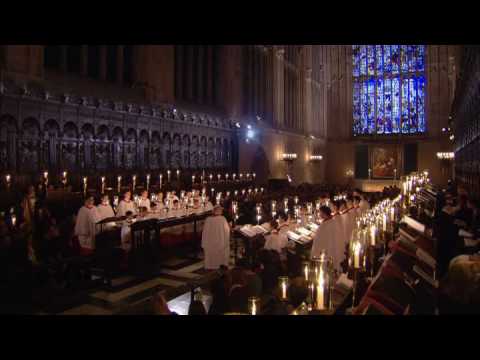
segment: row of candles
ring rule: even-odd
[[[333,289],[335,281],[335,273],[333,267],[333,258],[328,256],[324,251],[321,255],[303,263],[303,273],[308,292],[307,301],[309,310],[323,311],[332,309],[333,305],[332,300]],[[281,301],[288,301],[288,295],[290,284],[289,276],[280,276],[278,279],[278,286],[279,296]],[[250,297],[248,300],[248,311],[250,315],[258,315],[260,308],[260,299],[257,297]]]
[[[246,173],[245,176],[245,180],[250,181],[256,179],[256,173]],[[12,176],[9,174],[5,174],[5,181],[8,186],[11,185],[12,180]],[[46,185],[48,185],[49,177],[48,171],[43,172],[43,178]],[[207,180],[204,170],[200,176],[200,183],[204,184]],[[65,170],[62,174],[62,183],[66,184],[68,174]],[[223,178],[227,183],[230,178],[230,173],[223,174]],[[167,182],[171,182],[171,170],[167,170]],[[136,184],[137,176],[132,174],[132,182],[134,188]],[[117,178],[117,186],[121,186],[122,176],[119,175]],[[159,175],[159,183],[161,188],[163,180],[163,175],[161,172]],[[147,188],[149,184],[151,176],[150,174],[146,174]],[[234,173],[231,175],[232,181],[237,181],[237,175],[238,174]],[[238,177],[239,182],[244,180],[244,174],[240,173]],[[208,176],[209,182],[213,182],[214,177],[213,173]],[[192,185],[195,184],[197,177],[196,175],[192,175]],[[176,170],[176,174],[177,180],[180,180],[180,170]],[[217,174],[217,180],[218,182],[222,181],[222,174]],[[105,176],[101,177],[102,183],[106,182],[105,181]],[[83,179],[84,183],[89,179],[85,176]]]

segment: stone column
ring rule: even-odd
[[[304,130],[307,134],[311,134],[314,130],[313,126],[312,109],[312,69],[308,67],[305,71],[304,92],[303,90],[304,96],[304,118],[303,116],[304,122]]]
[[[190,102],[191,101],[193,100],[193,96],[194,90],[193,92],[194,80],[194,74],[193,74],[195,69],[194,66],[194,51],[193,46],[189,45],[191,46],[185,46],[186,54],[187,55],[185,59],[186,61],[187,69],[186,74],[187,80],[186,84],[187,92],[187,98]]]
[[[197,79],[197,99],[200,104],[202,104],[205,102],[204,83],[204,74],[205,76],[204,68],[205,46],[199,45],[198,48],[197,64],[196,69],[197,75],[196,73]]]
[[[121,85],[123,83],[124,67],[124,46],[122,45],[118,45],[117,48],[117,84]]]
[[[100,46],[100,62],[99,69],[100,79],[105,81],[106,80],[106,76],[107,70],[106,71],[107,63],[107,49],[105,45],[101,45],[103,46]]]
[[[285,50],[281,48],[274,48],[273,69],[273,89],[274,93],[273,98],[273,122],[274,126],[279,127],[284,127],[284,58]]]
[[[207,84],[206,91],[206,103],[210,105],[213,104],[213,47],[210,45],[208,45],[206,51],[207,70],[206,77]]]
[[[86,45],[82,45],[81,48],[81,74],[83,77],[87,77],[88,75],[88,46]]]
[[[67,71],[67,47],[66,45],[62,45],[61,48],[60,67],[62,72],[66,73]]]
[[[183,79],[185,75],[184,72],[184,55],[183,57],[184,51],[184,46],[182,45],[178,45],[176,46],[175,47],[175,71],[176,75],[175,80],[175,87],[176,91],[175,95],[177,99],[178,100],[182,99],[184,95],[183,94]]]

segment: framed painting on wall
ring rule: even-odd
[[[398,169],[398,159],[397,150],[395,146],[391,145],[383,145],[379,146],[375,146],[371,147],[371,160],[372,178],[383,179],[393,179],[395,175],[395,169]]]

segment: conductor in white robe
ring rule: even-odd
[[[84,206],[81,207],[77,215],[74,231],[75,236],[78,238],[79,242],[82,252],[86,254],[92,252],[95,248],[96,223],[98,222],[98,214],[97,209],[94,205],[94,197],[88,197],[85,201]]]
[[[342,241],[340,241],[337,233],[338,229],[338,226],[332,219],[330,207],[324,206],[320,207],[320,215],[322,222],[315,233],[311,253],[311,258],[318,257],[322,254],[322,250],[325,250],[327,256],[331,256],[333,259],[333,265],[335,269],[341,269],[340,264],[343,260],[343,249],[344,247]]]
[[[136,214],[137,212],[134,202],[131,199],[131,193],[132,192],[128,191],[124,194],[124,199],[121,200],[118,206],[117,212],[117,216],[121,217],[126,215],[127,212],[131,210],[132,214]]]
[[[213,210],[213,215],[206,219],[203,227],[202,236],[202,248],[204,249],[205,265],[205,269],[211,270],[217,269],[222,265],[228,267],[230,258],[230,227],[226,219],[223,215],[223,208],[219,206],[215,206]]]

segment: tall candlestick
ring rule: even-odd
[[[170,182],[171,176],[171,172],[169,169],[167,172],[167,180],[169,184]]]
[[[229,178],[229,174],[227,172],[225,175],[226,180],[227,182]]]
[[[135,191],[136,185],[136,175],[133,175],[132,179],[132,183],[133,191]]]
[[[105,190],[105,178],[103,175],[101,178],[101,193],[103,194]]]
[[[67,171],[64,171],[62,174],[62,181],[64,184],[65,187],[67,183]]]
[[[118,176],[117,179],[117,192],[120,193],[121,191],[121,184],[122,176]]]
[[[159,186],[160,190],[162,187],[162,183],[163,175],[161,174],[159,174]]]
[[[11,217],[12,226],[15,227],[16,223],[16,215],[12,214]]]
[[[211,183],[213,179],[213,175],[211,173],[209,176],[210,181]]]
[[[236,176],[235,172],[232,176],[233,181],[235,181]]]
[[[383,217],[383,223],[382,228],[383,232],[386,232],[387,230],[387,216],[384,212],[382,219]]]
[[[221,179],[221,175],[219,173],[217,176],[218,181],[219,183]]]
[[[10,186],[11,179],[11,175],[9,174],[8,173],[5,177],[7,185],[8,186]]]
[[[46,170],[43,175],[44,175],[45,185],[46,188],[48,185],[48,173]]]
[[[356,269],[360,268],[360,257],[361,245],[359,242],[355,242],[353,247],[354,257],[354,268]]]
[[[253,173],[253,179],[254,181],[256,177],[256,173]]]
[[[308,283],[309,277],[309,264],[310,263],[306,262],[304,264],[304,269],[305,281],[307,281]]]
[[[374,246],[376,245],[376,228],[375,224],[372,224],[371,228],[370,226],[371,245]]]
[[[84,189],[84,194],[86,194],[87,190],[87,181],[88,181],[87,177],[83,177],[83,181],[84,187],[83,185]]]
[[[147,192],[149,190],[150,180],[150,174],[147,174],[146,179],[146,188]]]
[[[192,187],[194,185],[195,181],[195,175],[192,175]]]
[[[323,270],[321,270],[321,273],[319,281],[317,285],[317,310],[324,310],[324,285],[323,274]]]
[[[177,169],[176,173],[177,177],[177,180],[180,180],[180,170]]]

